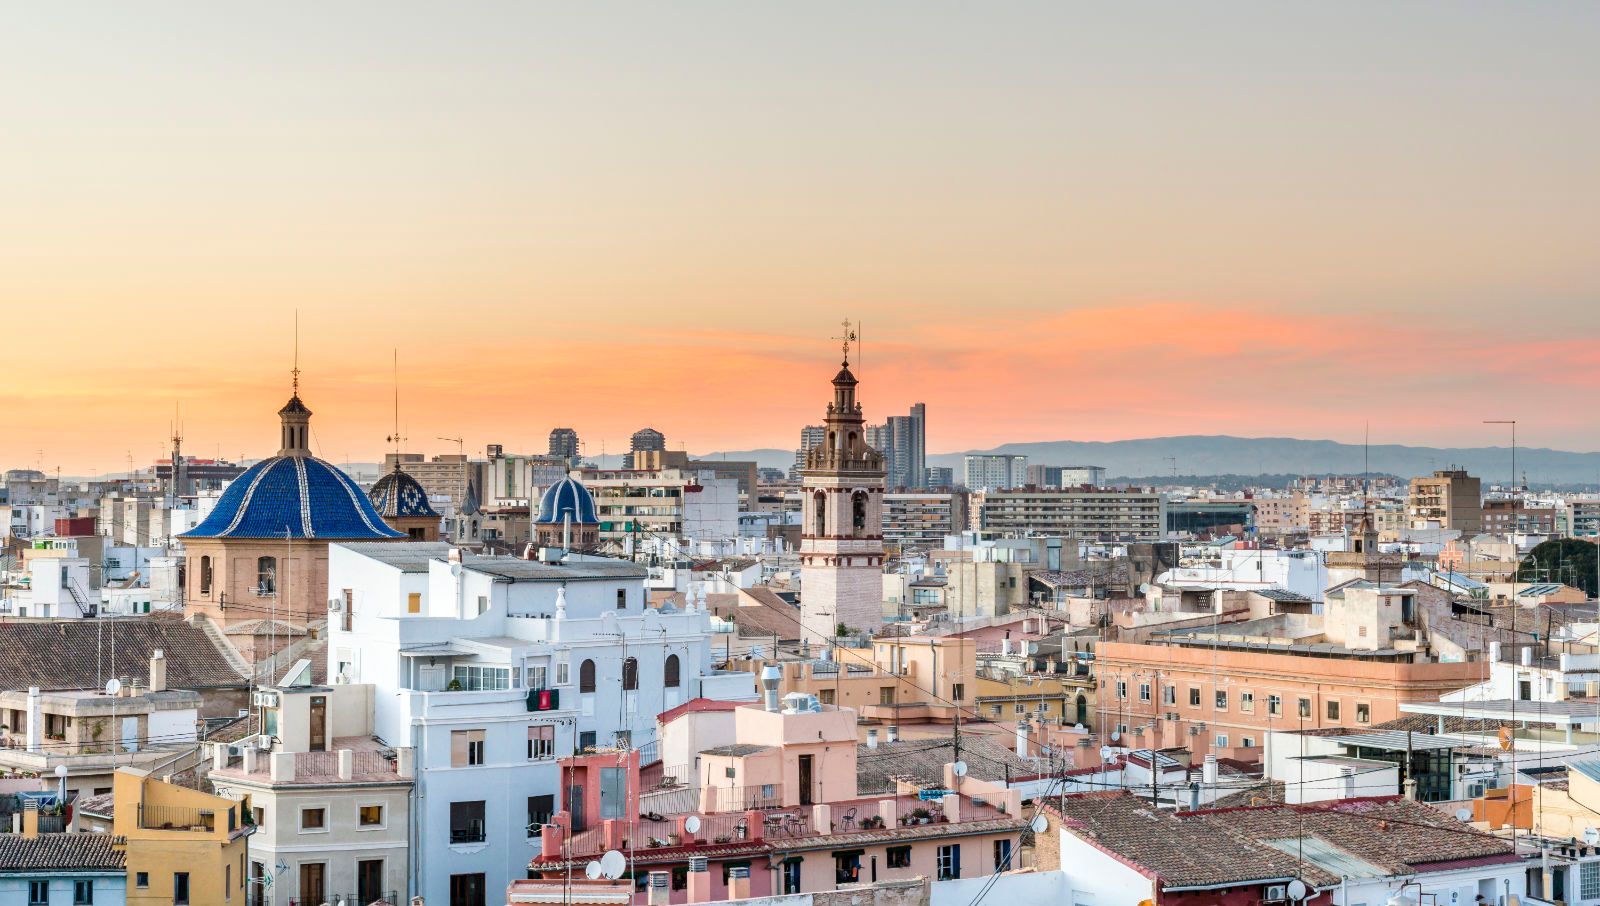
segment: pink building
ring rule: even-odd
[[[894,792],[861,797],[856,790],[856,712],[819,704],[809,695],[791,695],[780,709],[774,687],[765,701],[734,709],[732,739],[698,752],[691,778],[694,810],[671,814],[641,813],[637,751],[574,757],[563,761],[563,808],[542,831],[541,855],[530,863],[530,875],[548,880],[585,875],[588,863],[615,849],[625,856],[637,904],[699,903],[768,895],[810,893],[879,881],[925,877],[937,880],[983,876],[1010,864],[1026,823],[1018,792],[946,769],[941,786],[927,790],[903,781]]]

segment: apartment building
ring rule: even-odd
[[[1152,490],[1131,489],[1064,490],[1018,489],[986,491],[974,494],[971,506],[982,529],[999,532],[1056,536],[1084,540],[1113,540],[1158,541],[1165,535],[1167,503],[1164,496]]]
[[[1414,478],[1410,482],[1406,507],[1408,523],[1411,528],[1437,528],[1452,529],[1471,534],[1483,531],[1481,482],[1479,478],[1468,475],[1464,469],[1452,469],[1436,470],[1431,476]]]
[[[1023,455],[989,454],[968,454],[963,459],[963,483],[970,491],[997,490],[1022,487],[1027,484],[1027,457]]]
[[[247,904],[250,891],[246,862],[247,842],[256,829],[241,802],[160,780],[139,769],[121,768],[115,774],[112,793],[115,804],[112,833],[121,840],[126,860],[128,906],[170,906],[174,904]]]
[[[1026,472],[1028,485],[1043,488],[1053,488],[1100,487],[1105,484],[1106,471],[1104,467],[1088,465],[1058,466],[1046,465],[1029,465]]]
[[[891,492],[883,494],[882,534],[885,547],[900,550],[929,550],[941,548],[946,536],[956,534],[965,529],[967,523],[966,496],[958,493],[910,492]]]
[[[613,470],[594,469],[582,471],[582,481],[593,496],[600,522],[601,541],[622,541],[631,537],[700,538],[717,539],[738,537],[739,485],[734,478],[718,478],[706,473],[678,469],[638,470],[631,469]]]

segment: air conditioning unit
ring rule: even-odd
[[[274,691],[255,691],[252,696],[252,704],[255,707],[270,708],[276,708],[279,704],[278,693]]]
[[[332,613],[337,613],[342,611],[343,607],[343,601],[339,598],[332,598],[328,600],[328,611]]]
[[[1272,885],[1266,887],[1263,899],[1267,902],[1279,902],[1287,899],[1286,889],[1286,885]]]
[[[256,737],[257,748],[262,751],[272,751],[272,736],[266,734],[262,734]]]

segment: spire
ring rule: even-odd
[[[309,419],[312,414],[298,396],[298,380],[300,372],[298,365],[298,311],[295,316],[294,363],[292,370],[292,394],[290,399],[279,411],[281,426],[281,445],[278,456],[309,456]]]

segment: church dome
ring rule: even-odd
[[[569,476],[551,485],[544,493],[535,522],[539,524],[560,524],[566,521],[576,524],[599,524],[594,498],[584,485]]]
[[[374,484],[368,496],[377,512],[384,518],[415,517],[438,517],[438,513],[430,505],[426,491],[417,480],[397,467]]]
[[[296,393],[278,413],[282,424],[282,447],[277,455],[253,465],[228,486],[207,518],[180,538],[383,540],[406,537],[385,524],[359,486],[347,474],[311,454],[308,448],[310,411]]]
[[[332,465],[316,457],[279,455],[253,465],[229,486],[205,520],[181,537],[271,539],[309,539],[376,540],[405,537],[385,524],[364,493],[351,478]]]

